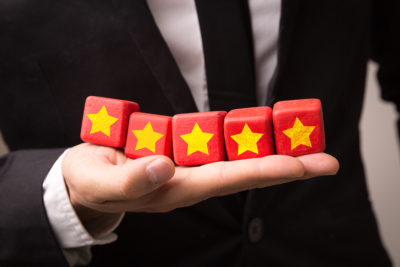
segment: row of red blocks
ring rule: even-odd
[[[321,152],[325,150],[325,138],[321,102],[317,99],[307,99],[276,102],[272,111],[271,107],[256,107],[232,110],[228,113],[224,111],[203,112],[183,114],[179,114],[172,117],[143,113],[139,113],[139,104],[132,102],[108,98],[89,96],[86,101],[82,123],[81,138],[84,142],[120,148],[125,147],[125,155],[130,158],[138,158],[153,155],[164,155],[171,158],[179,165],[199,165],[226,160],[226,154],[230,161],[243,159],[263,157],[274,154],[274,145],[273,138],[275,138],[276,154],[296,156]],[[272,135],[272,126],[274,131]]]

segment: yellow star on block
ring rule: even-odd
[[[208,155],[208,148],[207,144],[209,140],[213,137],[214,134],[206,133],[202,132],[200,128],[197,123],[196,123],[191,133],[179,136],[188,144],[188,147],[187,156],[197,151],[203,152],[204,153]]]
[[[155,144],[158,140],[164,136],[165,135],[155,132],[154,131],[150,122],[151,121],[149,121],[143,130],[132,130],[132,131],[137,138],[138,139],[135,150],[138,150],[143,148],[147,148],[154,153],[155,153]]]
[[[116,122],[119,119],[108,115],[105,104],[97,114],[87,114],[92,123],[91,131],[90,134],[96,133],[97,132],[101,132],[110,137],[110,126]]]
[[[315,126],[304,126],[300,120],[296,117],[296,119],[293,128],[288,129],[282,132],[286,135],[290,138],[291,138],[291,150],[295,149],[296,147],[300,145],[304,145],[309,147],[313,147],[312,146],[309,136],[312,132],[314,130]]]
[[[255,153],[258,154],[258,148],[257,143],[262,136],[264,134],[257,133],[253,133],[249,127],[246,123],[241,133],[236,135],[232,135],[231,138],[238,143],[238,155],[239,155],[247,151],[250,151]]]

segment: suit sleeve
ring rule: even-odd
[[[69,266],[60,248],[52,231],[48,220],[43,202],[43,196],[42,185],[44,179],[54,163],[66,149],[45,149],[43,150],[36,150],[16,151],[8,154],[0,158],[0,266],[6,266],[10,265],[15,266]]]
[[[400,1],[396,0],[375,0],[372,9],[372,43],[371,58],[379,64],[378,79],[381,89],[381,95],[384,100],[395,102],[398,112],[400,112],[400,14]],[[398,122],[398,132],[400,136],[400,119]]]

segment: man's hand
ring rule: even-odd
[[[105,213],[118,213],[127,211],[140,212],[166,212],[181,207],[189,206],[215,196],[221,196],[255,188],[260,188],[323,175],[335,175],[339,168],[339,163],[335,158],[325,153],[321,153],[302,156],[296,158],[288,156],[274,155],[256,159],[251,159],[229,162],[219,162],[196,167],[175,167],[174,163],[168,158],[163,156],[151,156],[134,160],[127,158],[121,150],[113,148],[84,143],[74,147],[66,153],[62,163],[62,169],[65,181],[68,189],[71,202],[80,218],[84,222],[100,216]]]

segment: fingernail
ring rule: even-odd
[[[146,169],[146,172],[150,180],[153,184],[158,184],[163,183],[171,178],[173,173],[171,166],[165,161],[161,159],[156,159],[149,164]]]

